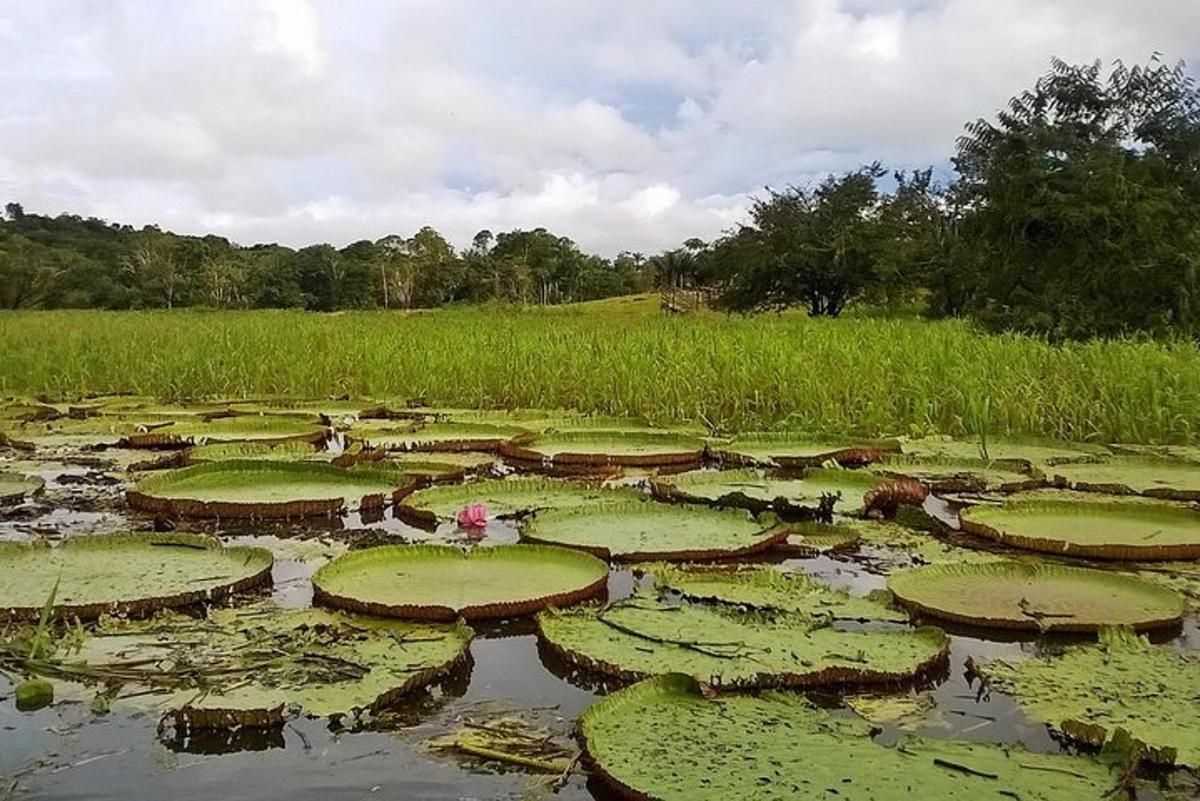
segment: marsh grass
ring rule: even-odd
[[[411,313],[351,312],[323,315],[296,311],[22,312],[0,314],[0,392],[74,398],[87,394],[130,392],[174,399],[276,395],[323,397],[345,394],[458,406],[571,408],[608,414],[702,421],[727,431],[784,425],[861,433],[1034,434],[1073,439],[1187,443],[1200,440],[1200,354],[1194,344],[1123,341],[1056,345],[1022,335],[980,335],[963,322],[867,318],[816,321],[797,314],[739,317],[705,313],[676,317],[660,315],[651,301],[619,301],[541,309],[488,306]]]

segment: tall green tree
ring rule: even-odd
[[[1013,97],[995,121],[976,120],[959,141],[954,163],[960,177],[955,188],[963,210],[960,239],[970,288],[966,309],[990,325],[1072,338],[1140,332],[1200,334],[1200,97],[1183,64],[1169,66],[1156,59],[1131,69],[1119,62],[1107,72],[1097,63],[1077,67],[1057,59],[1032,89]]]

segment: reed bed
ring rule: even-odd
[[[743,317],[704,313],[675,317],[659,314],[651,303],[626,301],[542,309],[490,306],[419,312],[350,312],[324,315],[296,311],[18,312],[0,314],[0,392],[9,395],[43,395],[61,399],[122,391],[174,399],[285,395],[297,397],[359,396],[457,406],[570,408],[599,413],[646,416],[657,421],[696,420],[725,431],[781,426],[878,434],[1032,434],[1084,440],[1190,443],[1200,440],[1200,350],[1189,342],[1100,341],[1059,345],[1020,335],[985,335],[958,321],[871,319],[813,320],[797,314]]]

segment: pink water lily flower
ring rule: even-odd
[[[456,517],[458,525],[473,528],[482,528],[486,526],[487,522],[487,510],[483,503],[474,503],[463,507],[458,512]]]

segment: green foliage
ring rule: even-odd
[[[1106,78],[1098,62],[1078,67],[1057,60],[1033,88],[1013,98],[994,123],[980,120],[968,125],[954,162],[961,178],[954,189],[967,209],[960,233],[983,266],[969,310],[990,324],[1072,338],[1143,331],[1159,334],[1200,332],[1200,181],[1200,94],[1182,65],[1169,67],[1156,59],[1131,69],[1118,62]]]
[[[965,435],[970,398],[990,397],[989,454],[994,460],[1009,457],[1002,440],[1015,434],[1101,442],[1190,443],[1200,439],[1200,354],[1192,344],[1113,341],[1053,344],[1029,336],[983,336],[961,322],[875,319],[833,321],[788,314],[752,319],[705,314],[670,317],[659,314],[657,299],[641,298],[531,309],[495,306],[441,310],[431,314],[354,313],[326,316],[284,311],[218,314],[178,310],[168,313],[22,312],[0,315],[0,393],[74,398],[103,392],[131,392],[173,399],[271,396],[392,398],[459,407],[568,409],[612,415],[639,415],[660,423],[691,419],[732,431],[774,427],[881,435],[907,433]],[[978,443],[968,443],[961,456],[978,459]]]

